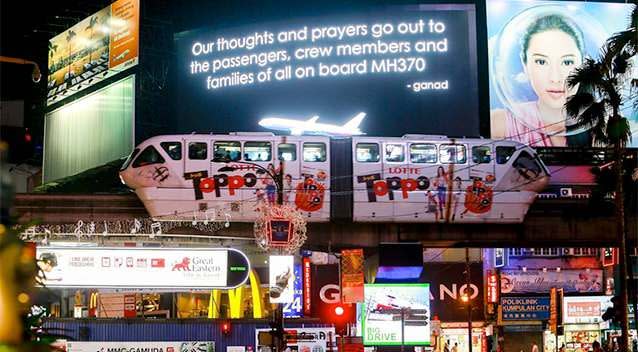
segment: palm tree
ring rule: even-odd
[[[76,34],[73,30],[69,30],[65,39],[66,39],[67,43],[68,51],[69,55],[67,56],[69,71],[68,69],[69,76],[68,74],[70,80],[71,77],[71,68],[73,60],[72,61],[71,54],[71,43],[72,39],[76,36]]]
[[[567,84],[570,89],[578,86],[577,93],[569,98],[565,105],[566,112],[569,117],[576,118],[578,127],[589,127],[595,144],[611,148],[614,161],[614,170],[616,181],[615,211],[617,227],[617,237],[619,242],[620,272],[619,286],[621,294],[621,306],[623,310],[621,326],[622,332],[620,347],[622,351],[629,351],[627,309],[627,279],[626,233],[623,182],[623,163],[626,145],[631,140],[631,132],[628,119],[622,115],[621,107],[627,98],[623,97],[623,90],[627,83],[637,81],[631,75],[631,58],[636,55],[636,8],[634,7],[630,26],[628,30],[616,34],[608,40],[602,50],[602,54],[599,60],[589,58],[567,78]]]
[[[96,24],[97,26],[98,20],[98,16],[94,16],[90,18],[90,20],[89,24],[85,29],[85,31],[90,30],[90,34],[89,39],[90,37],[89,48],[89,62],[90,64],[92,60],[92,53],[95,47],[94,43],[93,42],[94,28]]]
[[[48,46],[49,54],[49,58],[50,64],[48,65],[49,67],[49,78],[53,73],[55,65],[53,61],[53,57],[56,52],[57,52],[58,46],[57,44],[52,44],[51,40],[50,42],[49,40]]]

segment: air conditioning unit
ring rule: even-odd
[[[566,198],[570,198],[573,196],[572,189],[571,187],[567,188],[560,188],[560,197]]]

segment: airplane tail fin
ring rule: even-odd
[[[354,130],[358,130],[358,128],[360,124],[365,117],[367,115],[363,112],[360,112],[353,118],[341,127],[345,128],[343,129]]]

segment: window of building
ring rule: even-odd
[[[477,164],[490,163],[491,161],[491,147],[489,146],[475,146],[473,147],[472,148],[472,159],[473,163]]]
[[[523,252],[523,249],[521,248],[509,248],[509,255],[512,256],[522,256]]]
[[[144,149],[134,161],[132,166],[135,168],[147,165],[156,164],[165,162],[165,160],[153,146],[149,146]]]
[[[439,151],[439,159],[441,163],[464,164],[467,160],[466,149],[465,145],[459,144],[441,144]]]
[[[207,143],[203,142],[190,142],[189,145],[189,159],[194,160],[206,160],[207,158]]]
[[[294,161],[297,159],[296,150],[296,145],[291,143],[283,143],[278,145],[278,158],[279,160],[288,161]]]
[[[356,148],[356,161],[365,163],[372,162],[377,162],[380,160],[379,153],[379,145],[376,143],[357,143]]]
[[[249,161],[271,161],[272,157],[272,148],[270,142],[251,141],[244,143],[244,160]]]
[[[214,161],[219,162],[233,161],[237,161],[241,159],[241,143],[237,141],[218,141],[214,143]]]
[[[161,142],[160,144],[161,146],[172,160],[181,160],[182,158],[182,143],[180,142]]]
[[[404,144],[386,144],[385,147],[385,161],[388,162],[404,162],[405,158]]]
[[[515,151],[515,147],[503,146],[497,146],[496,149],[496,159],[498,164],[503,164],[507,163]]]
[[[317,142],[309,142],[303,144],[303,162],[326,162],[326,147],[325,143]]]
[[[413,163],[437,163],[437,152],[436,145],[432,144],[418,144],[414,143],[416,144],[411,144],[410,149],[410,161]]]

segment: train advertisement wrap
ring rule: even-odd
[[[479,136],[475,12],[474,5],[466,4],[401,6],[357,12],[349,16],[342,15],[249,25],[237,28],[217,28],[188,31],[176,35],[178,70],[178,131],[182,133],[207,130],[213,124],[219,132],[283,130],[292,134],[311,133],[340,133],[345,130],[376,135],[397,136],[414,131],[429,133]],[[392,128],[388,128],[388,121],[393,121]]]
[[[632,5],[628,3],[581,2],[571,1],[535,1],[532,6],[528,0],[488,0],[487,5],[487,28],[489,40],[490,101],[491,113],[491,137],[495,139],[505,138],[540,147],[568,147],[591,146],[592,138],[587,128],[577,126],[576,120],[567,118],[563,107],[568,97],[576,93],[575,89],[569,90],[566,86],[566,78],[588,58],[598,59],[600,50],[606,39],[615,33],[627,29]],[[625,104],[622,114],[629,119],[633,132],[638,128],[638,116],[630,104]],[[634,146],[638,143],[634,138]]]

